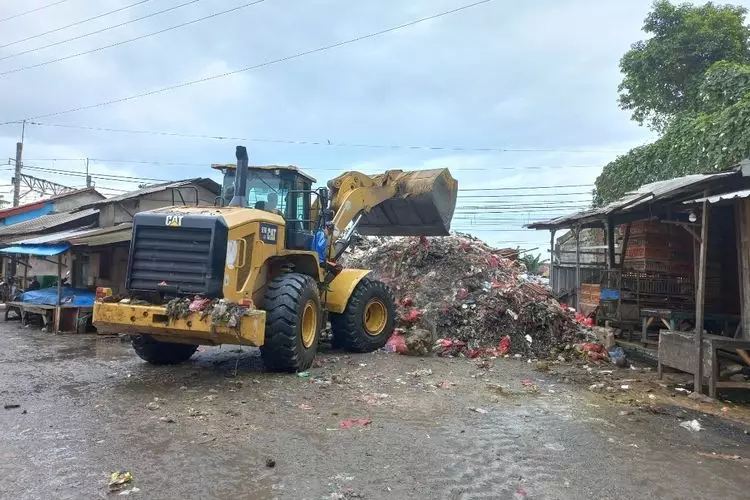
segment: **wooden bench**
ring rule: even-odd
[[[697,352],[694,332],[685,332],[669,330],[661,330],[659,338],[658,363],[658,377],[662,378],[664,365],[690,374],[695,374]],[[737,339],[709,334],[703,334],[703,368],[704,380],[708,379],[709,397],[716,398],[717,389],[724,388],[750,388],[750,382],[719,381],[719,372],[718,351],[723,350],[731,352],[750,349],[750,340]]]

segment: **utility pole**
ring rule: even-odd
[[[13,206],[16,207],[20,205],[20,192],[21,180],[22,166],[23,144],[25,132],[25,119],[22,123],[21,141],[16,144],[15,171],[13,182]]]
[[[91,188],[92,180],[90,175],[89,174],[89,158],[86,158],[86,186],[87,188]]]

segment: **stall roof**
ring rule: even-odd
[[[77,229],[65,231],[14,241],[12,245],[39,245],[66,244],[69,246],[97,246],[126,241],[131,240],[132,224],[128,223],[112,227],[102,228],[91,228]]]
[[[10,254],[22,254],[40,256],[52,256],[60,254],[66,251],[71,247],[67,244],[43,245],[39,245],[19,245],[7,247],[0,250],[0,252]]]
[[[740,199],[750,197],[750,189],[744,189],[731,192],[725,193],[684,201],[683,204],[699,204],[705,201],[710,204],[714,204],[723,201],[735,199]]]
[[[639,208],[643,208],[656,201],[670,198],[697,189],[704,184],[734,175],[739,175],[739,171],[733,171],[713,174],[694,174],[667,180],[646,184],[617,200],[601,207],[548,220],[531,223],[526,226],[531,229],[555,229],[566,228],[576,225],[598,227],[602,225],[602,219],[614,213],[625,213],[634,211]]]

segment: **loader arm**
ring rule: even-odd
[[[328,182],[334,226],[333,245],[345,234],[352,232],[350,224],[354,222],[359,233],[365,235],[394,236],[444,236],[449,234],[457,196],[458,184],[447,169],[434,169],[408,172],[393,170],[377,175],[370,176],[357,172],[346,172]]]

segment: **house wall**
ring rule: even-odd
[[[86,286],[92,288],[99,287],[97,286],[113,288],[113,293],[120,294],[125,292],[125,282],[127,270],[129,245],[125,244],[115,244],[86,250],[85,254],[88,258],[87,269],[84,271],[87,278]]]
[[[71,211],[85,205],[99,201],[103,199],[101,195],[93,192],[84,192],[57,200],[51,202],[54,207],[53,211],[58,213]]]
[[[36,209],[21,213],[9,216],[1,220],[0,224],[5,225],[10,225],[18,223],[27,221],[38,217],[49,214],[53,212],[54,207],[52,203],[48,203],[41,207]]]

